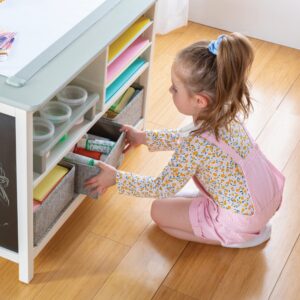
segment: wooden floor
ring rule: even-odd
[[[248,127],[265,153],[286,175],[286,183],[282,208],[272,221],[273,230],[271,240],[265,245],[252,249],[237,250],[186,242],[172,238],[159,230],[152,222],[150,216],[151,199],[136,198],[118,195],[115,188],[111,188],[100,201],[85,200],[77,210],[37,258],[35,264],[35,277],[29,286],[18,282],[18,265],[0,258],[0,299],[122,299],[188,300],[197,299],[280,299],[300,299],[299,275],[300,271],[300,106],[300,51],[258,40],[253,40],[256,56],[251,76],[252,86],[252,94],[255,99],[255,110],[248,123]],[[176,111],[168,91],[170,83],[170,67],[175,54],[178,50],[197,40],[216,38],[222,31],[191,23],[186,27],[164,36],[157,37],[152,72],[152,86],[148,108],[147,128],[177,127],[187,122],[187,119]],[[170,157],[171,152],[149,153],[145,146],[129,151],[121,169],[149,175],[157,176]]]

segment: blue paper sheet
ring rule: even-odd
[[[115,80],[107,87],[106,92],[106,98],[105,103],[109,101],[112,96],[131,78],[134,74],[135,73],[145,64],[145,60],[138,58]]]

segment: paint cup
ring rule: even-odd
[[[50,139],[51,139],[54,134],[55,128],[53,124],[49,120],[39,117],[33,117],[33,141],[36,143],[44,142]]]
[[[69,85],[62,89],[56,96],[58,100],[59,101],[68,105],[71,107],[74,107],[79,106],[85,103],[87,99],[88,95],[87,91],[85,89],[78,86],[73,85]]]
[[[56,101],[51,101],[45,106],[40,110],[40,114],[43,118],[47,119],[56,125],[56,124],[60,124],[69,120],[71,116],[72,112],[72,110],[67,104]]]

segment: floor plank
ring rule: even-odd
[[[37,299],[92,299],[126,254],[129,248],[110,240],[106,239],[90,233],[82,239],[80,244],[76,247],[70,255],[66,257],[57,270],[47,271],[50,272],[55,272],[55,277],[50,280],[36,296]]]
[[[141,299],[146,300],[152,298],[159,286],[174,264],[184,248],[187,242],[176,239],[169,236],[158,229],[156,225],[150,225],[140,238],[130,250],[126,256],[106,282],[102,289],[98,292],[94,299],[126,300],[127,299]]]
[[[298,50],[285,47],[280,47],[264,67],[264,68],[257,77],[253,84],[252,97],[260,103],[266,104],[270,107],[277,107],[283,99],[299,75],[300,73],[300,51]]]
[[[159,289],[155,296],[154,296],[153,300],[171,300],[169,299],[176,300],[193,300],[198,299],[185,295],[184,294],[174,290],[172,290],[164,285],[162,285]]]
[[[269,42],[260,41],[260,42],[255,48],[255,59],[251,68],[251,72],[249,77],[249,81],[253,84],[259,75],[259,74],[264,72],[264,70],[271,61],[273,61],[273,57],[278,51],[280,47],[280,45],[268,43]]]
[[[274,163],[276,167],[282,170],[287,162],[290,156],[293,152],[297,144],[300,139],[300,116],[286,113],[282,113],[278,111],[274,113],[274,114],[263,130],[257,141],[265,155]]]
[[[297,79],[292,86],[288,94],[286,95],[278,109],[280,111],[287,113],[300,115],[300,74]]]

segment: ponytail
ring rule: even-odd
[[[222,110],[221,108],[225,99],[227,106],[227,111],[221,115],[219,121],[223,123],[227,124],[235,118],[238,112],[240,112],[247,118],[252,107],[249,90],[247,84],[248,75],[254,58],[254,55],[252,47],[248,39],[239,33],[234,33],[230,35],[225,35],[220,46],[216,57],[217,61],[216,99],[217,110]]]

